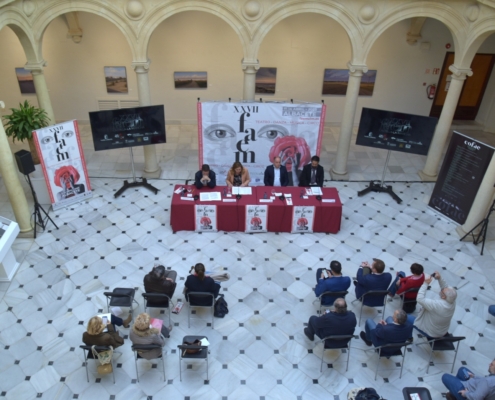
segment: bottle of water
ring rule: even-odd
[[[267,199],[267,194],[268,193],[264,192],[264,199]]]

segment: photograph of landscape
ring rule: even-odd
[[[275,94],[277,68],[260,67],[256,74],[255,91],[256,94]]]
[[[349,71],[346,69],[325,69],[322,93],[324,95],[345,95],[347,88],[349,76]],[[361,83],[359,93],[360,96],[372,96],[376,78],[377,70],[369,70],[368,72],[364,73],[361,79]]]
[[[15,68],[16,74],[20,89],[22,95],[23,94],[34,94],[36,93],[32,75],[31,71],[29,71],[23,68]]]
[[[174,79],[175,89],[207,89],[207,72],[174,72]]]
[[[106,83],[107,93],[115,93],[126,94],[128,93],[128,89],[126,71],[126,67],[104,67],[105,79]]]

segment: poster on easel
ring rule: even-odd
[[[291,233],[313,233],[314,225],[315,206],[295,206],[293,207],[292,228]]]
[[[39,155],[53,210],[59,209],[84,200],[92,196],[92,192],[81,142],[78,125],[76,119],[33,131],[33,137]]]
[[[246,211],[245,232],[250,233],[258,233],[267,232],[268,210],[268,205],[246,205]]]
[[[451,220],[462,225],[466,220],[484,176],[494,153],[494,148],[458,132],[454,131],[428,205],[429,207],[442,214]]]
[[[195,205],[195,232],[218,232],[217,223],[217,205]]]

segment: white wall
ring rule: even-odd
[[[167,122],[195,123],[196,118],[196,99],[215,100],[240,99],[242,95],[243,75],[241,66],[242,52],[240,40],[229,25],[216,16],[200,12],[185,12],[171,17],[158,26],[152,37],[149,48],[151,97],[154,104],[165,104]],[[88,121],[88,111],[96,110],[98,98],[138,98],[136,80],[129,47],[119,29],[103,18],[87,13],[79,13],[80,23],[84,31],[82,42],[77,44],[67,37],[67,25],[62,17],[55,19],[48,27],[44,37],[43,54],[48,63],[45,74],[57,120],[77,119],[81,121]],[[345,68],[351,56],[350,41],[340,24],[324,16],[309,13],[287,18],[275,26],[267,35],[260,48],[259,59],[262,67],[277,67],[277,86],[275,96],[262,95],[264,99],[293,99],[297,101],[325,101],[328,107],[327,123],[339,124],[346,96],[321,95],[324,68]],[[420,45],[411,46],[405,41],[410,21],[397,23],[382,34],[371,50],[367,63],[369,68],[378,70],[373,97],[359,97],[355,122],[359,121],[362,107],[394,110],[423,115],[429,115],[431,101],[426,98],[426,84],[437,83],[439,75],[431,75],[432,68],[441,68],[447,50],[444,44],[453,42],[450,32],[443,24],[428,18],[422,32],[422,40],[431,44],[430,51],[421,50]],[[21,96],[13,68],[23,66],[26,60],[18,39],[8,27],[0,30],[0,52],[2,59],[0,66],[0,99],[6,102],[7,107],[14,107],[26,97],[36,104],[35,95]],[[107,95],[104,80],[103,66],[125,66],[127,70],[129,95]],[[208,71],[208,90],[175,90],[173,84],[173,71]],[[492,77],[484,99],[478,120],[495,126],[492,100],[495,94],[495,79]],[[495,34],[481,46],[480,52],[495,52]]]
[[[490,79],[487,85],[479,111],[476,117],[476,121],[485,127],[485,131],[495,133],[495,65],[490,78]],[[495,34],[493,34],[487,38],[478,51],[478,53],[495,53]]]

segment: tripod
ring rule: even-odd
[[[27,178],[32,194],[34,202],[34,211],[32,215],[34,222],[34,238],[36,238],[37,230],[37,226],[41,227],[44,231],[46,227],[46,221],[48,220],[51,221],[54,226],[58,229],[58,227],[48,214],[38,202],[36,193],[33,187],[29,174],[28,173]],[[45,214],[46,220],[44,220],[42,216],[41,211]]]
[[[461,241],[465,238],[471,233],[473,240],[473,244],[478,245],[482,241],[481,255],[483,255],[484,248],[489,220],[491,214],[495,209],[495,200],[494,200],[486,217],[465,235],[459,240]],[[481,230],[476,234],[474,233],[481,224]]]

